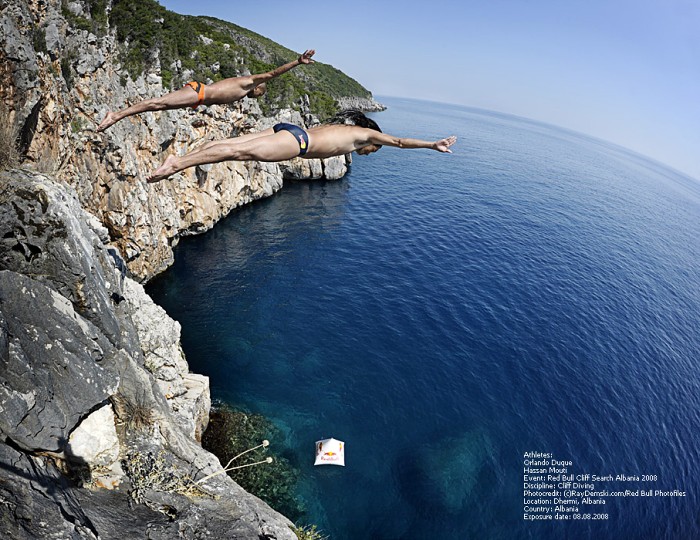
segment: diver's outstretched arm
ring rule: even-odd
[[[271,71],[265,73],[252,75],[250,77],[255,86],[268,81],[289,71],[300,64],[307,64],[314,63],[311,57],[315,54],[315,50],[306,50],[298,59],[278,67]]]
[[[451,136],[434,142],[415,139],[397,137],[373,130],[368,129],[369,133],[368,139],[370,143],[377,145],[384,145],[410,149],[424,148],[431,149],[444,153],[452,153],[450,148],[457,140],[457,136]]]

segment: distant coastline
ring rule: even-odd
[[[375,100],[374,97],[365,98],[357,97],[342,97],[337,99],[337,102],[341,110],[352,109],[358,109],[364,112],[379,112],[387,109],[387,106]]]

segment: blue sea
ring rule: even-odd
[[[340,181],[288,182],[277,195],[236,210],[205,235],[183,239],[175,251],[175,265],[148,285],[149,294],[183,326],[182,343],[192,370],[210,376],[213,398],[269,417],[284,434],[276,449],[302,470],[298,491],[309,509],[303,521],[315,524],[333,539],[700,539],[700,183],[658,163],[608,143],[538,122],[476,109],[395,98],[381,98],[390,108],[373,116],[386,133],[431,140],[454,134],[460,137],[452,154],[385,147],[372,156],[355,156],[349,174]],[[315,441],[331,436],[346,442],[346,467],[313,467]],[[525,468],[566,469],[546,487],[526,491]],[[524,518],[568,513],[569,519],[531,521]],[[591,498],[605,503],[584,503],[584,490],[608,493]],[[556,505],[552,491],[567,503]]]

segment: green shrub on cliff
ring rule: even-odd
[[[162,449],[156,451],[144,452],[131,447],[121,462],[122,467],[129,479],[130,485],[129,496],[137,503],[143,503],[147,493],[151,490],[172,493],[176,493],[193,497],[209,496],[183,471],[179,470],[172,462],[172,458]],[[169,513],[168,508],[164,507],[159,511],[175,517]]]
[[[225,405],[214,407],[210,414],[210,423],[202,438],[202,446],[217,456],[222,464],[228,463],[231,459],[248,450],[261,444],[263,440],[268,439],[273,442],[268,449],[261,448],[238,458],[230,466],[238,466],[265,460],[270,454],[269,448],[280,447],[275,442],[281,439],[279,431],[271,422],[261,415],[247,413],[233,409]],[[233,470],[228,473],[241,487],[260,498],[276,510],[293,520],[299,519],[304,513],[303,504],[293,492],[298,480],[299,473],[285,457],[272,453],[273,463],[265,463]]]
[[[310,526],[295,526],[292,530],[295,534],[299,540],[328,540],[329,537],[323,534],[319,531],[315,525]]]
[[[78,29],[88,31],[100,36],[105,34],[107,27],[108,18],[107,13],[107,4],[106,0],[87,0],[86,5],[89,12],[89,17],[80,16],[75,14],[68,8],[68,4],[66,0],[62,0],[61,5],[61,12],[64,18],[74,27]]]

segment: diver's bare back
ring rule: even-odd
[[[221,80],[206,86],[207,100],[213,104],[225,104],[240,100],[247,95],[250,90],[255,86],[252,81],[252,78],[248,76],[236,77]]]
[[[302,157],[307,158],[323,158],[341,155],[353,152],[367,143],[367,137],[368,129],[349,125],[323,125],[306,130],[309,136],[309,151]]]

